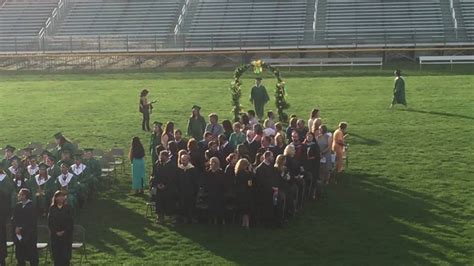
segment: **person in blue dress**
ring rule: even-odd
[[[132,167],[132,190],[134,190],[135,194],[143,194],[144,189],[145,167],[145,161],[144,159],[145,155],[145,151],[143,146],[138,136],[132,139],[131,149],[130,147],[129,157]]]

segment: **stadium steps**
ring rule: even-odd
[[[304,40],[304,44],[309,44],[313,43],[313,22],[314,18],[313,17],[315,9],[315,4],[316,0],[308,0],[307,3],[306,19],[305,24],[305,28]]]
[[[470,38],[466,29],[467,26],[465,22],[463,11],[461,7],[461,2],[458,0],[453,0],[454,8],[456,14],[456,18],[458,25],[458,29],[457,34],[459,42],[460,41],[471,41],[472,43],[472,35]],[[473,4],[474,6],[474,2],[472,2]]]
[[[324,39],[324,33],[326,26],[325,27],[326,21],[326,14],[327,0],[319,0],[318,2],[318,6],[316,24],[316,36],[315,38],[316,44],[320,44]]]
[[[445,37],[447,41],[455,41],[456,39],[456,34],[454,30],[454,22],[453,22],[450,8],[449,1],[441,1],[440,4],[441,11],[444,25],[445,29]]]

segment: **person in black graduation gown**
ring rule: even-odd
[[[55,266],[69,266],[72,254],[73,230],[73,224],[74,226],[72,209],[67,204],[65,192],[58,190],[54,194],[49,211],[48,220],[48,224],[51,234],[50,233],[52,255]]]
[[[159,157],[159,162],[156,166],[154,170],[151,186],[156,189],[156,206],[157,222],[162,223],[166,214],[171,212],[175,205],[176,185],[178,173],[178,169],[176,165],[170,159],[169,152],[165,150],[160,152]]]
[[[195,139],[191,138],[188,142],[187,150],[188,150],[191,162],[201,175],[205,170],[205,162],[204,155],[200,150],[198,146],[198,142]]]
[[[10,212],[9,199],[6,194],[2,191],[0,189],[0,266],[2,266],[6,265],[5,260],[7,256],[7,251],[6,240],[7,242],[6,233],[7,235],[6,229],[6,225],[8,217]]]
[[[216,157],[212,157],[209,161],[209,168],[205,174],[205,189],[208,195],[209,214],[216,224],[224,223],[224,215],[225,199],[224,201],[225,193],[225,175],[220,166],[220,160]]]
[[[180,215],[186,222],[191,223],[192,221],[194,211],[194,207],[196,203],[196,196],[198,188],[199,176],[198,171],[190,162],[190,158],[188,154],[183,154],[180,159],[180,163],[178,166],[178,191],[180,202]]]
[[[182,137],[182,132],[180,129],[176,129],[174,132],[174,142],[176,143],[177,149],[178,151],[182,150],[186,150],[187,148],[187,144],[188,140]]]
[[[263,155],[263,161],[257,166],[256,171],[256,183],[257,203],[259,207],[259,212],[261,220],[265,226],[266,225],[275,224],[275,222],[282,222],[274,220],[274,210],[277,206],[278,202],[278,198],[279,180],[276,170],[273,165],[274,157],[272,151],[266,151]],[[276,198],[276,202],[274,202],[274,195]]]
[[[36,246],[37,240],[37,217],[35,207],[31,200],[31,194],[29,190],[23,187],[18,194],[18,202],[13,210],[12,221],[13,235],[15,247],[15,255],[19,266],[25,265],[25,261],[29,261],[32,266],[39,264],[38,253]]]
[[[227,137],[223,134],[220,134],[218,138],[218,157],[220,161],[221,166],[224,170],[227,165],[227,160],[226,160],[229,155],[235,151],[235,146],[234,148],[230,142],[229,142]]]
[[[251,214],[255,212],[254,188],[254,175],[250,168],[250,162],[246,159],[240,159],[237,163],[235,169],[236,181],[237,203],[239,212],[242,216],[242,226],[248,229],[250,224],[250,218]]]

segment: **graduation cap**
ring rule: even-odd
[[[13,152],[17,149],[16,148],[10,145],[6,145],[5,150],[12,152]]]
[[[93,152],[94,149],[92,148],[84,148],[84,152]]]
[[[163,125],[163,123],[156,121],[155,122],[154,120],[153,125],[156,126],[162,127]]]
[[[35,155],[31,155],[27,157],[29,158],[27,159],[31,160],[33,159],[36,160],[37,158],[37,156]]]
[[[201,110],[201,107],[197,105],[193,105],[192,108],[193,109]]]
[[[56,161],[56,157],[51,154],[48,154],[48,159],[52,161]]]
[[[62,133],[61,132],[57,132],[59,133],[54,134],[54,138],[57,139],[59,139],[63,137]]]
[[[256,77],[255,80],[260,81],[263,79],[260,77]]]
[[[74,159],[77,160],[82,160],[82,153],[78,153],[74,154]]]
[[[41,163],[38,165],[39,169],[43,169],[44,170],[49,168],[50,167],[46,164],[42,162],[43,163]]]
[[[27,147],[21,150],[26,151],[32,152],[34,149],[35,148]]]
[[[20,158],[18,156],[15,155],[9,159],[13,161],[15,160],[20,161]]]

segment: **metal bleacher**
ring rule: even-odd
[[[28,1],[6,0],[0,9],[0,52],[15,50],[28,50],[37,49],[38,45],[37,37],[44,24],[57,4],[57,2],[45,0],[40,2]]]
[[[62,22],[53,33],[53,37],[56,42],[66,41],[70,38],[77,40],[82,39],[82,45],[75,45],[72,49],[77,50],[86,49],[99,46],[97,39],[101,37],[103,41],[103,50],[109,48],[113,50],[114,46],[118,48],[125,47],[125,42],[131,46],[140,46],[140,43],[151,43],[155,45],[161,45],[166,41],[175,26],[178,14],[182,5],[181,1],[177,0],[143,1],[125,1],[73,1],[69,3],[68,11]],[[141,47],[144,49],[152,49],[152,47]]]
[[[57,1],[41,1],[37,2],[31,1],[23,1],[7,0],[0,10],[0,36],[5,37],[10,37],[14,36],[21,37],[37,36],[39,32],[57,4]]]
[[[466,33],[469,37],[474,38],[474,0],[464,0],[460,2],[462,16],[464,23]]]
[[[254,1],[250,0],[234,1],[224,1],[200,0],[190,6],[189,18],[184,29],[186,47],[238,47],[245,46],[249,47],[290,46],[295,46],[303,40],[307,13],[307,1],[303,0],[285,1],[281,0],[273,1]]]
[[[0,53],[42,52],[47,53],[158,51],[172,52],[177,51],[216,50],[305,49],[361,47],[375,48],[392,47],[407,47],[472,46],[474,38],[474,0],[0,0],[0,21]]]
[[[323,31],[317,35],[328,43],[341,44],[354,43],[362,45],[366,44],[417,43],[429,42],[433,43],[445,41],[445,30],[441,8],[439,0],[418,0],[410,1],[406,0],[398,1],[372,1],[328,0],[325,9],[325,18]]]

